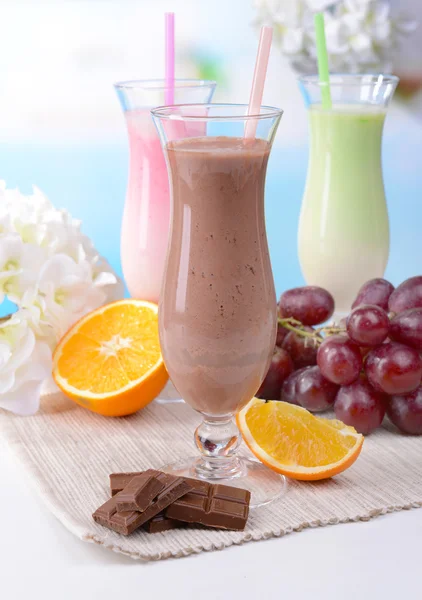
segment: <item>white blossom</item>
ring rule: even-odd
[[[28,325],[36,335],[36,338],[47,343],[53,351],[60,336],[53,325],[50,321],[46,308],[46,302],[44,297],[39,293],[38,288],[29,287],[24,293],[19,302],[20,312],[25,318]]]
[[[38,291],[44,302],[44,315],[48,315],[48,321],[60,337],[78,320],[85,314],[104,304],[107,299],[107,295],[101,287],[94,285],[92,268],[89,262],[85,261],[77,263],[74,259],[63,254],[57,254],[49,259],[41,269],[38,280]]]
[[[52,360],[52,352],[46,343],[37,340],[34,333],[20,313],[18,313],[0,324],[0,407],[21,415],[33,414],[38,410],[40,401],[40,393],[43,382],[51,374]]]
[[[23,243],[19,235],[14,233],[8,233],[0,234],[0,304],[3,300],[6,294],[13,302],[18,303],[21,296],[28,287],[35,285],[39,270],[46,257],[46,253],[43,249],[36,245]]]
[[[282,52],[288,56],[291,55],[295,55],[299,53],[303,50],[304,46],[304,33],[302,29],[298,28],[293,28],[286,30],[282,38]]]
[[[325,10],[328,8],[332,7],[336,2],[336,0],[306,0],[305,5],[313,12],[320,12]],[[300,1],[299,3],[296,4],[300,4]]]
[[[0,406],[21,414],[25,414],[37,409],[42,382],[51,374],[51,354],[61,336],[82,316],[106,303],[123,297],[123,284],[106,260],[98,252],[89,238],[81,232],[81,223],[63,209],[56,209],[43,193],[35,186],[31,195],[25,195],[16,189],[7,189],[5,183],[0,180],[0,305],[6,297],[17,305],[19,310],[14,316],[1,325],[0,334]],[[27,396],[27,403],[23,404],[24,391]]]
[[[316,12],[324,12],[325,16],[327,47],[331,72],[358,72],[385,71],[391,70],[393,53],[400,41],[401,37],[413,31],[417,25],[415,21],[402,15],[393,16],[389,3],[385,0],[256,0],[257,17],[254,22],[256,26],[272,25],[274,29],[274,39],[295,69],[303,73],[316,72],[317,67],[314,25],[313,17]]]

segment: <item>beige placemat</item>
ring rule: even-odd
[[[59,393],[44,399],[41,411],[35,416],[22,418],[0,411],[0,433],[24,468],[28,478],[49,508],[62,523],[81,540],[93,542],[137,559],[153,560],[184,556],[204,550],[213,550],[250,541],[256,541],[316,526],[369,519],[392,511],[422,506],[422,438],[404,436],[387,429],[381,429],[366,439],[360,459],[349,470],[329,481],[312,483],[289,482],[289,489],[284,498],[268,506],[252,511],[245,532],[229,532],[199,529],[175,530],[152,535],[139,531],[126,538],[97,525],[90,515],[108,496],[108,473],[115,471],[141,470],[148,467],[157,467],[176,458],[193,455],[193,431],[200,419],[185,403],[163,404],[155,402],[139,413],[130,417],[113,419],[101,417],[79,407]],[[166,388],[161,397],[173,397],[172,388]]]

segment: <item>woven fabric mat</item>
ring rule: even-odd
[[[0,434],[24,468],[28,478],[55,516],[74,534],[83,541],[93,542],[136,559],[156,560],[223,548],[235,544],[265,539],[312,527],[368,519],[397,510],[422,507],[422,438],[399,435],[387,426],[366,438],[360,459],[349,470],[331,480],[313,483],[289,482],[288,493],[280,500],[251,512],[245,532],[238,532],[198,529],[182,529],[151,535],[141,531],[126,538],[96,524],[91,517],[92,512],[109,497],[108,476],[111,472],[141,470],[162,465],[177,458],[194,455],[193,432],[201,418],[183,403],[162,403],[155,401],[144,410],[130,417],[113,419],[101,417],[79,407],[58,393],[44,398],[41,411],[33,417],[17,417],[0,410]],[[167,386],[160,398],[172,398],[175,392]]]

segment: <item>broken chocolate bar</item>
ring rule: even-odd
[[[165,486],[155,499],[144,512],[130,511],[117,512],[117,504],[119,500],[120,494],[114,496],[98,509],[94,512],[93,517],[95,521],[115,531],[124,535],[128,535],[161,512],[173,502],[188,492],[192,489],[192,485],[183,478],[161,473],[156,477],[164,482]]]
[[[249,510],[250,493],[242,489],[185,478],[192,489],[187,495],[176,500],[166,510],[163,514],[157,514],[144,524],[144,529],[150,532],[164,531],[171,528],[185,524],[236,530],[243,530],[247,521]],[[119,493],[136,477],[143,474],[143,472],[127,472],[125,473],[114,473],[110,475],[110,488],[113,496]],[[169,477],[165,474],[151,469],[147,472],[156,474],[157,478]],[[122,519],[118,519],[117,527]],[[130,519],[126,516],[126,520]]]
[[[116,495],[107,501],[94,512],[92,516],[95,521],[105,527],[112,529],[117,532],[126,535],[137,528],[136,521],[137,516],[143,514],[133,511],[117,512],[117,504],[118,496]]]
[[[95,521],[103,526],[108,527],[108,524],[111,518],[117,511],[117,500],[114,496],[108,500],[95,511],[92,516]]]
[[[158,533],[169,530],[186,526],[186,523],[172,519],[167,518],[164,513],[160,513],[154,517],[144,524],[143,528],[149,533]]]
[[[130,482],[133,478],[142,474],[144,472],[126,472],[122,473],[113,473],[109,475],[110,481],[110,485],[111,495],[113,496],[123,490]]]
[[[211,527],[240,531],[244,529],[247,521],[249,512],[250,492],[243,489],[189,479],[188,480],[193,490],[173,502],[165,511],[166,517],[190,523],[195,523]]]
[[[118,512],[125,511],[137,511],[141,512],[145,511],[152,502],[163,489],[166,483],[157,477],[158,472],[153,470],[149,470],[132,478],[122,491],[118,493],[117,506]]]

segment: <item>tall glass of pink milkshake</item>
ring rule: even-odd
[[[115,87],[125,116],[129,140],[129,170],[127,192],[121,231],[121,259],[124,278],[129,291],[132,297],[158,302],[167,248],[170,213],[169,186],[166,165],[159,138],[150,114],[151,108],[165,104],[165,80],[140,80],[115,83]],[[174,104],[200,104],[210,102],[216,86],[215,82],[202,80],[176,80],[174,88]]]
[[[166,367],[175,386],[186,402],[204,417],[195,434],[195,442],[200,455],[166,466],[170,472],[213,481],[223,481],[251,490],[253,506],[265,504],[279,496],[283,488],[283,479],[259,462],[238,456],[237,451],[241,438],[233,417],[257,392],[267,372],[274,349],[277,325],[276,298],[265,229],[264,194],[266,171],[272,144],[282,112],[277,108],[261,107],[257,115],[247,116],[247,105],[212,104],[204,106],[188,105],[156,108],[152,113],[159,129],[169,168],[172,204],[172,217],[166,266],[159,306],[159,323],[160,343]],[[256,126],[255,138],[244,138],[245,127],[253,121]]]

